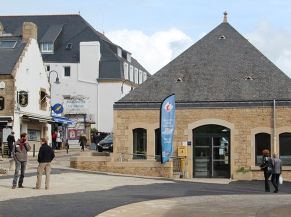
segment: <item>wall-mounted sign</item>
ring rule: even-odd
[[[56,103],[56,104],[52,106],[52,110],[53,110],[55,114],[59,114],[63,113],[64,109],[62,105],[58,103]]]
[[[3,110],[4,109],[5,101],[3,96],[0,96],[0,110]]]
[[[0,88],[1,90],[5,89],[6,85],[4,81],[0,81]]]
[[[84,114],[89,112],[88,105],[88,99],[65,99],[64,103],[65,113],[68,114]]]
[[[18,94],[18,102],[20,106],[25,107],[28,105],[28,92],[24,91],[19,91]]]

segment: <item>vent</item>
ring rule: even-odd
[[[66,46],[66,50],[71,50],[72,48],[72,43],[68,43]]]
[[[223,35],[222,34],[219,38],[219,40],[223,40],[227,38]]]
[[[245,80],[255,80],[250,76],[248,76],[243,79]]]
[[[176,81],[176,83],[182,82],[184,80],[182,78],[178,78]]]

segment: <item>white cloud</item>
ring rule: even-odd
[[[252,44],[256,47],[268,58],[278,67],[291,78],[291,32],[285,31],[287,30],[278,29],[265,22],[260,23],[255,31],[248,34],[247,33],[247,37]]]
[[[155,33],[151,35],[147,35],[141,31],[137,30],[122,30],[110,32],[106,34],[111,41],[119,45],[123,48],[127,50],[132,53],[133,57],[137,59],[151,74],[155,73],[157,71],[173,59],[180,54],[193,43],[192,39],[184,33],[177,29],[173,28],[166,31],[160,31]]]

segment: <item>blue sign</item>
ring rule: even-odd
[[[160,119],[161,139],[161,162],[162,164],[168,162],[173,152],[173,138],[175,126],[175,96],[174,94],[169,96],[165,99],[161,105],[160,111],[160,115],[161,121]]]
[[[62,105],[58,103],[52,106],[52,110],[53,110],[55,114],[59,114],[63,113],[64,110],[63,105]]]

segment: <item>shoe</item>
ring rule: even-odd
[[[278,190],[275,190],[274,193],[278,193]]]
[[[32,189],[39,190],[41,189],[39,187],[35,187]]]
[[[24,188],[24,186],[23,185],[19,185],[18,188]]]
[[[12,186],[12,189],[15,189],[16,187],[17,186]]]
[[[270,192],[270,190],[265,190],[265,192]]]
[[[45,187],[45,190],[49,190],[49,188],[47,187]]]

